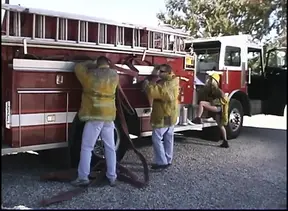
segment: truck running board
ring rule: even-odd
[[[1,156],[6,155],[17,153],[32,151],[46,150],[51,149],[66,147],[68,147],[68,142],[60,142],[60,143],[42,144],[38,145],[26,146],[16,148],[10,147],[6,145],[2,145],[1,154]]]
[[[59,143],[43,144],[38,145],[26,146],[16,148],[10,147],[6,145],[2,145],[1,154],[1,156],[6,155],[17,153],[32,151],[35,151],[52,149],[64,147],[68,147],[68,142],[63,142]],[[186,125],[185,126],[179,125],[175,126],[174,132],[179,132],[184,131],[195,130],[200,131],[204,128],[208,127],[217,126],[217,123],[213,120],[208,120],[202,119],[203,123],[204,124]],[[141,133],[141,137],[150,136],[152,135],[152,131],[148,131],[150,132],[145,132]],[[138,137],[131,134],[130,133],[130,138],[133,139],[138,138]]]
[[[194,130],[201,131],[203,128],[217,126],[217,124],[215,120],[203,120],[202,118],[202,124],[185,125],[176,125],[174,129],[174,132],[178,132],[185,131]],[[147,131],[149,132],[145,132],[141,133],[141,137],[151,136],[152,135],[152,131]]]

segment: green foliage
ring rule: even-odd
[[[286,32],[287,12],[287,0],[258,0],[254,1],[242,0],[166,0],[166,12],[157,14],[158,19],[164,23],[183,28],[189,31],[193,37],[206,37],[224,35],[251,34],[255,39],[260,40],[271,32],[272,29],[276,29],[278,34]]]

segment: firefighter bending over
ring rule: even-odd
[[[173,74],[170,65],[164,64],[154,68],[153,72],[151,77],[145,80],[143,87],[152,103],[151,125],[153,129],[152,134],[152,139],[154,154],[154,164],[150,167],[153,169],[163,169],[171,165],[173,156],[174,134],[174,126],[176,123],[178,115],[178,105],[179,83],[179,79]]]
[[[116,172],[116,155],[114,137],[114,121],[116,117],[116,112],[115,97],[116,89],[119,83],[119,77],[116,70],[110,68],[109,61],[106,57],[99,57],[97,60],[97,64],[91,61],[78,64],[75,67],[75,73],[77,77],[82,85],[83,89],[81,107],[78,115],[81,121],[86,121],[83,132],[79,166],[78,167],[78,178],[72,182],[72,185],[79,186],[84,185],[88,185],[89,183],[88,175],[90,174],[90,170],[92,151],[100,134],[104,143],[106,163],[107,169],[106,176],[110,183],[110,186],[114,186],[117,177]]]
[[[223,126],[226,126],[228,122],[228,110],[229,102],[223,91],[219,88],[219,82],[220,78],[219,74],[215,73],[212,73],[207,80],[203,89],[203,93],[204,100],[200,101],[198,110],[196,118],[191,121],[196,124],[201,124],[201,117],[204,110],[205,109],[211,112],[216,113],[215,118],[219,128],[220,128],[223,141],[220,147],[227,148],[229,147],[227,140],[227,136],[225,127]]]

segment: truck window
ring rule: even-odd
[[[238,47],[226,46],[225,51],[225,58],[224,65],[227,66],[232,66],[239,67],[241,63],[241,48]]]
[[[197,67],[196,67],[198,72],[204,72],[208,70],[218,70],[219,68],[219,62],[220,48],[216,49],[214,49],[198,50],[194,52],[197,54]]]
[[[249,47],[248,52],[248,68],[251,68],[251,75],[260,76],[263,74],[262,59],[261,55],[261,50],[257,49],[250,49]]]
[[[282,68],[287,69],[287,61],[286,52],[283,50],[278,49],[280,50],[271,51],[268,57],[267,66],[270,67]]]

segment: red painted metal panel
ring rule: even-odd
[[[115,44],[116,36],[116,26],[108,25],[107,28],[107,43],[110,44]]]
[[[66,112],[67,110],[67,94],[65,93],[54,93],[50,94],[45,94],[45,113],[60,112]]]
[[[56,39],[56,31],[57,21],[57,17],[53,17],[45,16],[45,38],[54,39]]]
[[[66,124],[55,124],[57,125],[53,125],[29,126],[21,127],[21,146],[27,146],[43,144],[65,142],[66,140]],[[12,135],[12,142],[6,142],[6,144],[8,144],[12,147],[20,147],[20,145],[19,132],[20,128],[13,128],[11,129]]]
[[[69,19],[71,20],[68,19],[68,40],[73,41],[77,40],[78,38],[78,20],[73,20]],[[59,30],[60,32],[60,29]]]
[[[11,147],[17,147],[24,146],[37,145],[42,143],[40,142],[44,140],[44,124],[43,126],[39,126],[35,127],[36,126],[31,126],[21,127],[21,146],[20,143],[19,132],[20,128],[12,128],[12,140]]]
[[[81,85],[75,76],[74,72],[69,73],[61,72],[46,72],[28,71],[15,71],[13,72],[14,82],[14,87],[15,89],[24,88],[45,88],[66,89],[72,89],[70,88],[77,89],[81,89]],[[57,75],[62,76],[63,76],[63,83],[61,84],[56,84],[56,79]]]
[[[55,93],[51,94],[45,94],[45,113],[56,112],[66,112],[67,110],[67,94],[65,93]],[[63,124],[52,124],[54,125],[45,124],[45,139],[43,143],[43,144],[50,143],[55,143],[63,141],[67,140],[66,139],[66,130],[67,124],[65,123]]]
[[[21,94],[21,114],[38,113],[43,113],[45,110],[44,101],[45,103],[45,95],[43,94]],[[13,107],[18,107],[17,110],[20,109],[16,103],[17,102],[13,102]],[[20,96],[16,94],[18,97]]]
[[[143,117],[141,118],[140,119],[141,131],[144,132],[148,132],[152,130],[152,128],[150,122],[150,117]]]
[[[21,18],[23,26],[21,28],[21,36],[26,37],[32,37],[32,24],[31,24],[33,21],[33,14],[27,13],[21,13]],[[10,30],[12,30],[11,28]],[[11,13],[10,14],[11,16]]]
[[[222,89],[225,93],[230,93],[234,91],[235,90],[240,90],[244,92],[245,93],[247,93],[246,88],[246,83],[244,87],[241,86],[241,71],[237,70],[239,71],[228,70],[228,83],[227,85],[226,80],[227,82],[226,69],[221,76],[221,80],[220,82]]]
[[[93,23],[89,22],[88,25],[88,29],[89,31],[88,36],[88,40],[89,42],[93,42],[95,43],[97,42],[98,32],[98,25],[97,23]]]
[[[45,125],[45,140],[44,138],[42,144],[55,143],[65,142],[66,140],[66,124],[55,124],[51,125]]]

